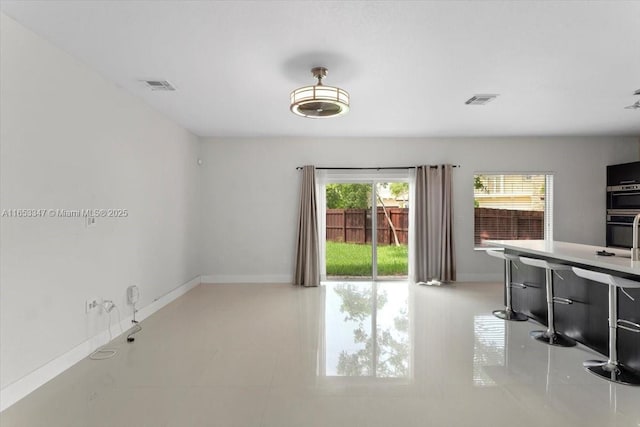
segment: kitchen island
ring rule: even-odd
[[[557,330],[606,356],[608,352],[608,289],[606,285],[581,278],[570,271],[561,271],[554,278],[554,295],[569,300],[571,304],[555,304],[555,325]],[[640,282],[640,262],[631,262],[630,251],[558,241],[530,240],[496,240],[486,242],[491,246],[504,249],[505,253],[533,258],[543,259],[557,263],[600,272]],[[512,301],[513,309],[546,326],[547,312],[544,270],[515,261],[512,270]],[[640,373],[640,333],[618,329],[618,354],[620,362]],[[640,323],[640,289],[625,289],[625,291],[618,290],[618,317],[635,323]],[[611,256],[597,255],[604,250],[615,255]]]

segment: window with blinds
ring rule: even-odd
[[[483,173],[474,175],[474,243],[476,248],[484,248],[484,240],[515,240],[552,239],[552,174],[499,174]]]

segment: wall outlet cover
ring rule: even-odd
[[[85,312],[88,313],[93,310],[98,308],[100,305],[100,299],[96,298],[91,298],[86,300],[85,305]]]

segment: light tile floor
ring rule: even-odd
[[[262,426],[266,427],[411,426],[519,426],[640,427],[640,387],[616,386],[583,370],[582,360],[601,357],[581,346],[566,349],[546,346],[530,339],[528,332],[541,327],[533,322],[503,322],[490,314],[502,304],[501,284],[470,283],[439,287],[422,287],[399,282],[381,283],[334,283],[308,290],[287,285],[201,285],[144,321],[134,343],[128,345],[121,336],[108,346],[118,348],[118,355],[106,361],[84,360],[0,414],[0,426]]]

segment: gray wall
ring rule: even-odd
[[[198,138],[107,81],[96,73],[2,14],[1,28],[0,113],[1,130],[0,205],[2,209],[63,209],[116,208],[128,210],[128,217],[98,219],[95,227],[87,228],[83,218],[1,218],[0,376],[2,389],[107,329],[109,317],[96,311],[85,313],[85,299],[92,298],[112,299],[119,307],[123,317],[131,315],[131,307],[126,305],[126,288],[134,283],[140,287],[140,308],[198,275],[199,199]]]
[[[311,164],[319,166],[398,166],[447,162],[462,165],[454,173],[454,211],[455,241],[460,281],[496,280],[501,277],[498,262],[473,249],[473,173],[478,172],[552,172],[554,176],[554,235],[555,239],[602,246],[605,241],[605,165],[638,160],[637,138],[603,137],[565,137],[531,138],[511,138],[339,139],[210,139],[204,141],[201,150],[203,160],[202,203],[203,220],[201,250],[203,273],[210,281],[233,282],[289,282],[292,276],[299,175],[296,166]]]

